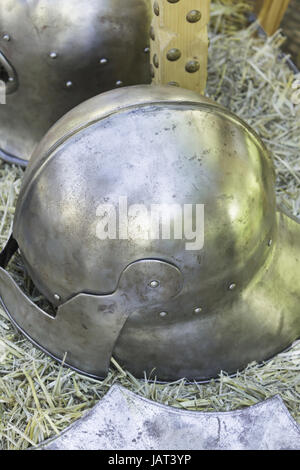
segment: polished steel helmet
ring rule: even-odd
[[[150,83],[149,46],[149,32],[151,17],[149,0],[27,0],[0,0],[0,80],[6,83],[6,105],[0,105],[0,156],[8,161],[26,164],[30,157],[34,148],[48,130],[58,119],[75,106],[96,94],[124,85],[133,85],[141,83]]]
[[[276,209],[272,160],[262,142],[249,126],[227,110],[193,92],[170,86],[158,87],[144,85],[111,91],[87,101],[70,112],[51,129],[37,148],[26,172],[16,210],[12,237],[1,256],[0,293],[5,309],[18,328],[37,345],[59,360],[67,353],[66,362],[69,366],[96,377],[105,377],[112,357],[138,377],[153,371],[159,380],[174,380],[182,377],[199,381],[215,377],[222,370],[232,373],[251,362],[268,359],[291,344],[300,334],[300,228],[297,222]],[[51,316],[29,300],[4,268],[18,246],[28,272],[38,290],[58,308]]]

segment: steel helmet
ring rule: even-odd
[[[141,83],[150,83],[149,42],[149,33],[151,18],[151,2],[146,0],[38,0],[0,0],[0,80],[6,83],[6,105],[0,105],[0,156],[5,160],[26,165],[35,146],[54,123],[73,107],[99,93],[124,85],[133,85]]]
[[[26,171],[16,210],[12,237],[1,256],[0,291],[3,305],[15,324],[36,344],[60,361],[67,351],[66,364],[96,378],[105,376],[112,356],[132,373],[141,376],[154,370],[158,380],[174,380],[182,377],[199,381],[214,377],[222,370],[232,373],[253,361],[265,360],[287,347],[300,335],[300,228],[296,222],[276,209],[273,163],[264,145],[250,127],[226,109],[193,92],[170,86],[158,87],[144,85],[115,90],[90,99],[67,114],[50,130],[37,148]],[[57,313],[52,317],[30,301],[3,268],[18,246],[28,272],[38,290],[57,307]]]

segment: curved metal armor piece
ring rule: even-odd
[[[51,129],[37,148],[26,172],[16,210],[12,239],[0,257],[3,268],[18,244],[28,272],[37,288],[58,308],[55,317],[49,316],[28,299],[5,270],[1,269],[0,295],[6,310],[16,325],[34,342],[58,360],[67,352],[67,364],[95,377],[106,376],[111,356],[137,377],[154,370],[159,381],[183,378],[201,381],[217,376],[221,369],[232,374],[250,362],[266,360],[287,347],[300,336],[300,228],[298,223],[276,209],[272,160],[257,135],[240,119],[225,109],[193,92],[173,87],[137,86],[105,93],[82,104],[70,112]],[[174,216],[174,226],[183,228],[181,237],[170,231],[169,237],[156,233],[154,237],[141,236],[144,227],[149,227],[150,207],[162,207],[164,217]],[[109,223],[104,212],[116,208],[115,218],[126,196],[128,230],[127,237],[119,230],[99,236],[98,228]],[[191,227],[197,227],[199,206],[204,204],[204,245],[195,242]],[[118,226],[125,228],[119,215]]]
[[[26,165],[36,145],[52,125],[68,111],[78,104],[95,95],[122,85],[133,85],[141,83],[150,83],[149,42],[149,31],[151,19],[151,1],[144,0],[91,0],[87,2],[82,0],[1,0],[0,7],[0,79],[6,83],[6,105],[0,106],[0,157],[10,162]]]
[[[228,412],[194,412],[177,409],[154,402],[139,396],[120,386],[114,385],[100,402],[84,416],[55,438],[44,442],[38,447],[47,450],[300,450],[300,429],[289,413],[281,398],[276,396],[245,409]]]

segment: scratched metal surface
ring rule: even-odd
[[[300,429],[289,413],[280,397],[276,396],[258,404],[242,410],[218,413],[194,412],[176,409],[150,401],[137,395],[118,385],[114,385],[103,399],[81,419],[76,422],[57,438],[43,444],[40,448],[48,450],[296,450],[300,449]]]

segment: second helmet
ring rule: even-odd
[[[36,145],[54,122],[76,105],[97,94],[124,85],[131,85],[150,82],[150,73],[148,40],[151,17],[149,0],[75,0],[1,0],[0,7],[0,80],[6,83],[6,105],[0,105],[0,157],[8,161],[26,164]]]

